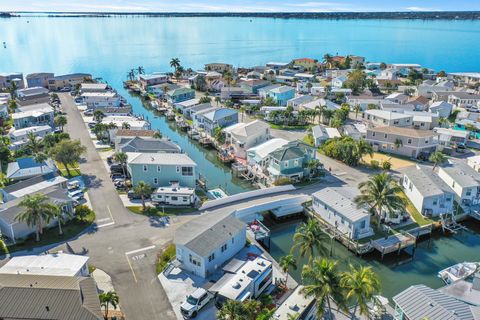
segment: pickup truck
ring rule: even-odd
[[[184,318],[188,319],[196,317],[200,310],[208,304],[213,298],[213,294],[202,288],[198,288],[191,294],[187,297],[185,302],[180,306],[182,315]]]

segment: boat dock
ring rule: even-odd
[[[247,232],[253,239],[267,248],[267,250],[270,250],[270,237],[271,233],[269,229],[260,221],[259,220],[255,220],[251,223],[247,224]]]
[[[380,252],[383,260],[385,254],[396,252],[398,256],[403,248],[404,249],[413,246],[414,250],[416,246],[416,237],[409,233],[406,232],[402,234],[400,233],[392,235],[386,238],[371,241],[372,247]]]
[[[445,215],[441,214],[440,217],[442,229],[444,233],[448,231],[449,232],[455,234],[457,234],[460,230],[460,232],[465,230],[466,232],[468,228],[461,224],[457,222],[454,215],[453,214],[449,215]]]

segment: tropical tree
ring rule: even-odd
[[[127,73],[127,78],[131,81],[135,80],[135,72],[133,69],[131,70]]]
[[[292,252],[298,249],[301,257],[304,257],[308,255],[309,261],[313,260],[315,254],[322,256],[328,255],[328,250],[325,245],[327,239],[325,233],[322,232],[319,223],[313,219],[309,219],[306,223],[302,223],[297,229],[293,237],[294,243],[291,252]]]
[[[332,55],[327,53],[327,55],[326,53],[323,57],[324,64],[325,63],[329,69],[332,67],[332,63],[333,59]]]
[[[326,108],[326,106],[324,105],[317,105],[315,108],[315,112],[318,117],[318,124],[320,124],[321,123],[323,114]]]
[[[66,170],[68,175],[71,176],[69,168],[70,165],[74,165],[80,162],[82,154],[86,153],[86,147],[81,144],[79,140],[62,140],[55,145],[55,146],[50,149],[50,156],[56,161],[60,163],[64,166]]]
[[[359,94],[366,86],[366,75],[364,71],[359,69],[354,69],[356,70],[351,71],[348,75],[347,81],[344,82],[345,87],[352,89],[352,93],[355,94]]]
[[[41,152],[39,152],[33,155],[33,159],[34,159],[36,163],[40,164],[41,173],[43,176],[43,164],[48,158],[48,157],[45,153]]]
[[[100,110],[95,110],[93,114],[93,119],[98,123],[102,121],[102,120],[105,116],[105,114]]]
[[[96,136],[97,140],[100,140],[105,137],[105,135],[108,129],[107,125],[103,123],[97,123],[92,129],[92,134],[93,132]]]
[[[8,93],[9,92],[13,100],[14,99],[17,97],[17,91],[18,87],[16,81],[12,81],[11,80],[10,85],[8,89]]]
[[[105,311],[105,315],[104,318],[108,320],[108,315],[110,304],[116,310],[119,302],[119,298],[116,292],[114,291],[107,291],[109,292],[104,292],[100,294],[99,295],[100,302],[102,307],[104,307]]]
[[[394,144],[395,149],[397,150],[401,147],[403,146],[403,142],[400,138],[396,138],[398,139],[395,139]]]
[[[243,303],[239,301],[228,299],[222,306],[217,313],[217,319],[220,320],[243,320],[244,318],[245,312]]]
[[[152,136],[154,138],[158,139],[162,139],[163,136],[160,130],[157,130],[157,132],[156,130]]]
[[[440,151],[436,151],[432,153],[429,158],[429,161],[434,163],[432,170],[435,170],[436,167],[445,163],[447,159],[445,155],[441,152]]]
[[[405,203],[403,199],[399,194],[402,190],[389,174],[385,172],[372,176],[368,181],[366,181],[359,183],[360,195],[354,198],[354,201],[359,208],[366,206],[381,220],[385,218],[385,211],[388,213],[392,213],[405,207]]]
[[[63,132],[64,127],[67,123],[67,118],[65,116],[61,115],[57,115],[54,119],[55,126],[60,127]]]
[[[368,304],[373,298],[373,297],[379,293],[380,289],[380,281],[378,277],[370,266],[366,267],[362,266],[356,267],[350,264],[349,267],[349,271],[343,273],[340,282],[341,286],[346,292],[346,299],[355,301],[355,306],[352,312],[352,320],[356,315],[357,307],[360,311],[360,315],[364,315],[368,318],[369,313]]]
[[[16,99],[11,99],[8,103],[8,110],[10,113],[14,113],[17,107],[17,104]]]
[[[144,213],[146,210],[145,199],[149,197],[153,192],[153,190],[151,186],[143,181],[141,181],[133,188],[133,192],[137,195],[140,196],[142,202],[142,206]]]
[[[126,122],[122,122],[122,124],[121,128],[127,130],[131,128],[131,125],[130,124]],[[116,128],[116,125],[115,126]]]
[[[317,302],[317,318],[322,319],[327,313],[329,319],[333,319],[331,311],[332,311],[332,302],[335,302],[340,309],[346,309],[345,299],[343,297],[343,291],[340,285],[341,275],[338,269],[337,262],[326,258],[316,259],[310,265],[304,265],[302,272],[302,280],[307,283],[301,291],[306,297],[313,297]]]
[[[280,258],[279,263],[280,266],[283,272],[286,273],[286,277],[285,284],[287,284],[288,280],[289,270],[291,269],[296,270],[297,268],[297,262],[295,258],[292,254],[290,254]]]
[[[360,105],[356,104],[353,108],[353,109],[355,113],[355,117],[357,120],[358,116],[358,115],[361,110],[361,109]]]
[[[144,74],[145,74],[145,70],[142,66],[138,66],[136,70],[137,70],[137,72],[139,75]]]
[[[58,227],[59,235],[63,235],[62,223],[63,224],[64,224],[68,221],[71,216],[68,212],[64,212],[62,209],[63,204],[55,206],[57,207],[54,213],[54,217],[57,219],[57,223]]]
[[[204,96],[200,98],[199,102],[200,104],[209,103],[211,102],[211,97],[207,96]]]
[[[57,209],[55,205],[47,203],[48,197],[40,193],[32,195],[26,195],[22,201],[18,205],[25,210],[22,210],[19,214],[15,216],[15,220],[21,222],[26,223],[30,227],[35,227],[36,241],[40,241],[40,234],[43,233],[43,229],[44,225],[48,224],[51,219],[55,214]]]
[[[176,73],[178,69],[181,65],[180,63],[180,59],[178,58],[172,58],[170,62],[170,65],[173,69],[174,67],[175,73]]]
[[[333,116],[335,111],[330,109],[325,109],[323,112],[323,122],[329,124],[331,119]]]
[[[31,131],[27,133],[27,138],[26,147],[32,155],[36,154],[40,151],[42,147],[42,143],[41,138],[40,138],[33,132]]]
[[[245,320],[256,320],[258,315],[261,311],[262,303],[259,301],[254,299],[250,299],[246,301],[245,301],[243,305]]]
[[[128,157],[127,153],[123,152],[116,152],[114,155],[114,157],[115,161],[121,164],[122,166],[123,175],[126,176],[125,168],[127,164],[128,158]]]
[[[221,103],[221,98],[218,96],[216,96],[214,100],[216,103],[218,108],[220,101]]]

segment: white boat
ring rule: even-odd
[[[471,262],[462,262],[464,263],[459,263],[447,268],[440,271],[438,275],[446,284],[450,284],[454,282],[459,280],[464,279],[475,273],[479,267],[479,263]]]

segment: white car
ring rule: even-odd
[[[180,306],[183,317],[187,319],[196,317],[200,310],[210,302],[213,298],[213,294],[202,288],[197,288],[193,293],[189,295],[184,303]]]

